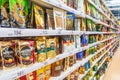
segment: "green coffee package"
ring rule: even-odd
[[[8,27],[9,29],[10,25],[10,21],[9,8],[9,0],[1,0],[1,27]]]
[[[11,27],[16,28],[26,28],[26,19],[28,15],[28,0],[9,0],[10,10],[10,19],[11,23],[10,21]]]
[[[86,27],[87,31],[92,31],[92,23],[90,22],[93,22],[89,19],[87,19],[86,21],[87,25],[87,29]]]

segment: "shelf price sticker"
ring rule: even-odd
[[[58,35],[62,34],[61,33],[61,30],[58,30]]]
[[[59,60],[61,58],[58,56],[57,55],[56,60]]]
[[[50,2],[50,0],[46,0],[49,2]]]
[[[17,73],[18,78],[19,77],[20,77],[24,75],[24,71],[23,70]]]
[[[18,36],[22,35],[22,31],[20,30],[14,30],[14,35]]]
[[[43,34],[48,34],[47,31],[43,31]]]
[[[44,63],[44,66],[48,65],[48,62],[46,60]]]

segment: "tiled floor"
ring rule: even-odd
[[[108,70],[107,70],[103,79],[104,80],[120,80],[120,46],[119,49],[118,48],[114,56],[113,57],[112,61],[109,67],[108,66]]]

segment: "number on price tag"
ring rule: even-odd
[[[47,34],[47,31],[43,31],[43,34]]]
[[[62,34],[61,33],[61,30],[58,30],[58,35]]]
[[[56,56],[56,60],[59,60],[61,58],[57,57]]]
[[[48,63],[49,62],[44,62],[44,65],[47,65]]]
[[[61,4],[59,4],[59,7],[61,7]]]
[[[21,31],[22,30],[14,30],[14,35],[18,35],[17,36],[22,34]]]
[[[21,76],[24,75],[24,71],[21,71],[17,73],[17,76]]]

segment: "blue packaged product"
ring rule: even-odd
[[[77,53],[76,56],[78,60],[79,60],[83,59],[84,51]]]
[[[70,12],[67,12],[66,21],[66,30],[75,30],[74,27],[75,14]]]
[[[84,66],[86,71],[90,68],[90,65],[88,61],[87,64],[86,62]]]

